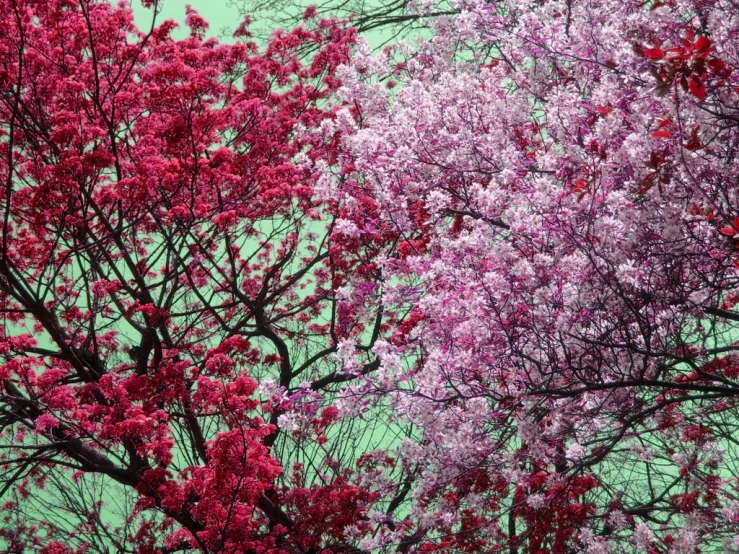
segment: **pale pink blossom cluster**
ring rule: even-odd
[[[711,475],[721,463],[702,454],[703,431],[679,431],[693,416],[693,406],[681,409],[669,384],[685,382],[691,369],[713,360],[716,350],[690,349],[708,338],[699,323],[736,285],[734,245],[725,226],[739,214],[734,188],[738,174],[733,152],[739,139],[737,78],[721,69],[739,62],[739,9],[728,0],[655,2],[554,0],[489,3],[472,0],[454,3],[460,14],[428,20],[434,35],[410,55],[404,46],[372,56],[365,46],[343,71],[342,97],[355,109],[341,118],[347,171],[330,174],[337,197],[371,196],[380,211],[370,222],[355,213],[355,226],[340,221],[339,233],[356,236],[361,228],[387,229],[408,247],[382,269],[384,305],[389,309],[417,309],[423,316],[402,343],[375,345],[384,372],[365,379],[392,395],[395,415],[419,429],[418,444],[405,462],[423,457],[425,467],[415,483],[413,515],[429,511],[443,491],[477,467],[496,475],[507,463],[531,479],[537,468],[565,481],[590,472],[602,488],[591,493],[590,522],[575,545],[591,552],[611,552],[620,539],[644,552],[654,540],[663,540],[669,553],[695,551],[717,514],[701,498],[723,481],[686,477],[700,466]],[[529,513],[503,501],[493,511],[498,519],[511,509],[520,522],[549,504],[556,479],[548,485],[520,485]],[[644,488],[646,466],[671,451],[657,475],[666,483],[679,474],[700,498]],[[665,501],[672,515],[659,527],[647,509]],[[606,491],[621,487],[621,511],[609,508]],[[397,360],[414,356],[421,367],[411,373]],[[434,11],[433,3],[417,4],[419,14]],[[391,76],[401,84],[390,90],[381,86]],[[718,378],[704,386],[735,386]]]

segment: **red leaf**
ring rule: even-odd
[[[642,195],[649,191],[654,186],[655,182],[655,178],[658,173],[651,173],[644,178],[642,182],[642,186],[637,190],[637,195]]]
[[[667,57],[671,60],[685,60],[691,58],[690,52],[684,48],[672,48],[667,50]]]
[[[708,54],[711,48],[711,41],[705,35],[701,35],[695,40],[694,47],[696,56],[705,58]]]
[[[695,216],[703,215],[703,212],[701,208],[697,203],[693,202],[689,208],[688,213]]]
[[[723,61],[717,58],[713,58],[709,60],[708,59],[707,64],[710,70],[715,73],[719,73],[725,69],[725,65]]]
[[[665,55],[662,49],[658,47],[653,48],[642,48],[642,54],[646,57],[650,59],[664,59]]]
[[[581,180],[577,180],[573,183],[572,188],[574,192],[581,192],[585,191],[589,188],[588,187],[586,182]]]
[[[733,237],[737,234],[735,230],[732,228],[728,227],[724,227],[720,229],[719,228],[719,232],[724,235]]]
[[[672,133],[667,130],[663,129],[651,133],[651,136],[657,138],[672,138]]]
[[[695,96],[701,100],[704,100],[706,96],[706,90],[705,86],[702,81],[693,76],[692,75],[688,81],[688,87],[690,92]]]
[[[692,139],[690,141],[684,144],[685,148],[690,151],[694,151],[699,150],[702,146],[701,142],[699,140],[695,139],[696,140]]]

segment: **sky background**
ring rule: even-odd
[[[237,8],[229,5],[228,0],[162,0],[162,10],[157,19],[158,24],[167,19],[173,19],[179,22],[181,27],[175,35],[176,38],[182,38],[187,35],[187,30],[184,24],[184,18],[187,5],[191,5],[210,25],[208,35],[221,37],[225,32],[225,36],[229,36],[241,21]],[[140,0],[131,0],[137,24],[140,28],[145,29],[149,27],[153,11],[143,7]]]
[[[232,38],[232,33],[241,22],[242,18],[237,7],[233,5],[233,0],[160,0],[161,12],[157,17],[157,25],[168,19],[176,20],[181,27],[172,35],[176,40],[188,37],[188,31],[184,23],[186,6],[190,5],[209,23],[208,36],[214,36],[225,42],[230,42]],[[140,29],[146,31],[150,27],[153,10],[144,8],[140,0],[128,0],[133,7],[136,23]],[[378,30],[363,34],[374,48],[382,47],[394,34],[390,29],[384,31]],[[250,29],[256,32],[267,29],[273,25],[268,22],[254,21]],[[297,0],[293,3],[307,7],[312,4],[323,4],[318,0]],[[327,17],[334,15],[330,13],[318,13]],[[367,6],[371,6],[373,2],[367,2]],[[243,4],[241,0],[235,1]]]

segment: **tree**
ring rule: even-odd
[[[332,235],[340,204],[316,196],[316,176],[295,165],[296,159],[333,162],[335,144],[317,144],[294,133],[294,127],[317,128],[331,124],[337,65],[345,63],[356,33],[336,21],[311,19],[303,27],[275,33],[262,53],[250,40],[246,21],[238,28],[233,46],[203,37],[208,24],[193,10],[187,12],[188,39],[172,40],[172,20],[138,31],[129,7],[93,0],[2,0],[0,14],[5,24],[0,37],[0,172],[2,176],[2,242],[0,249],[1,456],[4,552],[84,552],[349,552],[346,525],[363,534],[370,524],[365,513],[378,496],[357,477],[355,441],[373,447],[372,431],[340,422],[332,398],[339,384],[355,376],[339,362],[344,342],[363,347],[357,373],[371,371],[378,364],[370,349],[381,328],[393,328],[393,315],[382,312],[376,290],[357,291],[352,302],[342,300],[338,291],[351,291],[353,275],[373,272],[368,262],[376,245],[361,243],[347,251]],[[308,43],[317,48],[309,64],[302,64],[295,55]]]
[[[365,376],[377,397],[391,399],[394,415],[418,429],[419,438],[401,454],[401,460],[425,460],[414,480],[407,517],[377,533],[377,548],[412,537],[416,551],[542,553],[586,552],[732,552],[737,550],[736,424],[739,365],[736,324],[739,213],[736,150],[739,142],[738,5],[724,0],[655,2],[554,0],[492,3],[472,0],[456,3],[460,16],[435,19],[432,38],[416,50],[394,48],[374,56],[360,52],[343,74],[342,96],[353,108],[338,116],[350,130],[344,141],[344,171],[334,173],[334,188],[347,198],[368,198],[340,229],[354,241],[390,228],[400,237],[396,256],[384,263],[384,306],[411,312],[405,340],[377,343],[381,371]]]
[[[228,5],[243,15],[248,15],[255,18],[258,24],[254,31],[257,38],[268,39],[273,29],[281,27],[289,28],[299,22],[306,9],[312,6],[320,13],[347,19],[359,33],[376,33],[383,38],[384,44],[394,43],[401,38],[410,38],[428,28],[426,21],[435,17],[457,14],[457,9],[453,2],[437,3],[432,11],[422,2],[413,2],[406,0],[375,0],[371,1],[357,0],[310,2],[299,0],[280,0],[276,2],[270,2],[259,0],[228,0]]]

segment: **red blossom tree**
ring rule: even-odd
[[[0,542],[4,551],[83,552],[347,552],[345,528],[350,522],[361,533],[369,526],[366,513],[377,497],[356,476],[354,444],[363,429],[339,428],[331,391],[354,375],[341,367],[337,352],[342,341],[366,342],[359,373],[377,367],[369,349],[381,326],[392,325],[392,317],[382,313],[376,291],[367,289],[355,303],[340,302],[338,292],[355,273],[370,274],[373,244],[358,243],[349,251],[331,237],[338,205],[315,194],[316,175],[295,165],[296,158],[333,163],[335,143],[317,145],[295,133],[295,127],[318,128],[332,118],[337,65],[345,63],[355,34],[335,21],[313,19],[291,31],[277,31],[262,52],[249,39],[247,21],[238,28],[232,46],[204,37],[208,25],[195,11],[187,10],[188,39],[173,40],[174,21],[155,22],[145,32],[135,28],[130,7],[93,0],[3,0],[0,4],[0,157],[2,224],[0,251],[0,376],[1,494],[5,503]],[[307,45],[315,50],[308,64],[297,56]]]

